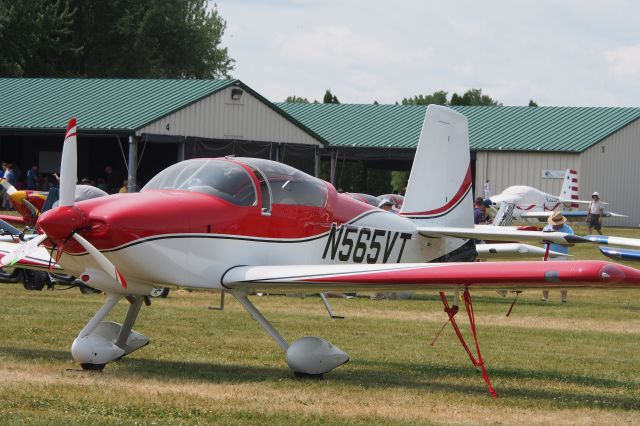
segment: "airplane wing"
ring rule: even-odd
[[[598,235],[588,235],[583,237],[593,243],[609,245],[615,245],[627,247],[640,248],[640,239],[629,238],[625,237],[610,236]]]
[[[588,205],[592,203],[592,200],[584,200],[572,199],[560,198],[559,201],[566,204],[581,204]],[[606,202],[602,202],[603,205],[609,204]]]
[[[48,250],[44,247],[38,247],[35,251],[13,265],[4,267],[3,269],[8,268],[20,267],[21,268],[44,271],[48,271],[51,264],[53,264],[52,271],[58,273],[63,273],[63,268],[54,262],[50,256]],[[4,258],[4,256],[13,251],[17,244],[4,241],[0,241],[0,259]]]
[[[238,266],[227,271],[221,281],[224,288],[251,291],[317,292],[330,290],[345,291],[391,291],[424,289],[442,290],[462,287],[484,289],[567,288],[571,287],[604,288],[628,288],[640,286],[640,271],[623,265],[602,261],[526,262],[514,262],[427,263],[401,264],[349,264],[254,266]]]
[[[620,260],[640,261],[640,250],[636,250],[620,248],[616,247],[599,247],[599,249],[603,255],[613,259]]]
[[[418,232],[425,237],[436,238],[448,237],[481,240],[504,241],[519,241],[528,242],[551,243],[562,245],[569,245],[577,243],[585,243],[590,241],[582,237],[570,234],[559,232],[535,231],[528,231],[514,230],[507,227],[489,226],[484,227],[468,228],[446,227],[419,227]]]
[[[519,243],[500,243],[498,244],[476,244],[476,250],[478,253],[478,258],[485,259],[496,257],[509,257],[532,256],[544,257],[546,249],[542,247]],[[549,252],[549,256],[554,258],[559,257],[565,258],[572,255],[566,255],[566,254],[550,250]]]
[[[3,220],[10,223],[18,224],[23,225],[25,224],[24,220],[22,216],[18,216],[10,215],[0,214],[0,220]]]
[[[520,215],[521,218],[530,219],[538,219],[542,221],[546,220],[553,212],[541,212],[522,212]],[[569,219],[574,218],[586,218],[588,214],[588,211],[562,211],[562,214]],[[609,212],[605,211],[602,217],[616,217],[625,218],[629,216],[618,214],[613,212]]]

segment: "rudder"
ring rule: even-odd
[[[473,227],[472,184],[467,120],[465,116],[448,108],[429,104],[424,120],[419,141],[410,175],[403,205],[400,214],[414,221],[419,226]]]

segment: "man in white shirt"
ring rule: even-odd
[[[587,218],[589,233],[591,234],[594,227],[598,234],[602,235],[601,229],[602,223],[603,211],[603,207],[598,192],[594,192],[592,195],[592,201],[589,206]]]

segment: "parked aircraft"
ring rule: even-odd
[[[541,191],[533,187],[520,185],[508,187],[501,193],[484,200],[485,206],[492,208],[498,220],[494,220],[494,225],[511,225],[512,219],[521,219],[533,222],[544,221],[556,210],[562,210],[564,215],[568,218],[587,218],[587,210],[575,210],[582,205],[588,206],[591,202],[590,200],[579,200],[577,170],[567,169],[564,178],[560,195],[556,196]],[[602,217],[627,217],[627,216],[605,211]]]
[[[53,251],[56,264],[82,281],[107,293],[105,302],[72,343],[72,356],[86,369],[98,369],[150,343],[148,338],[132,329],[143,303],[149,305],[149,292],[156,286],[180,286],[229,292],[286,353],[287,363],[296,375],[321,375],[348,361],[348,354],[319,337],[303,337],[290,345],[248,299],[253,291],[307,292],[342,291],[392,291],[426,289],[439,291],[447,314],[474,365],[482,369],[488,388],[495,397],[478,345],[470,290],[585,287],[615,288],[640,286],[640,271],[621,265],[599,261],[534,262],[470,262],[476,254],[472,238],[547,241],[568,244],[584,241],[579,237],[555,232],[526,232],[496,229],[477,230],[473,227],[467,122],[464,116],[446,108],[430,105],[427,111],[401,214],[391,214],[338,193],[333,186],[281,163],[253,158],[190,159],[173,165],[158,174],[138,193],[112,195],[75,203],[73,191],[76,177],[76,119],[69,121],[63,148],[59,207],[42,214],[37,221],[39,236],[18,246],[0,242],[1,264],[47,267],[51,260],[41,256],[45,249]],[[458,329],[455,317],[461,296],[467,309],[477,354],[473,356]],[[123,324],[102,321],[123,297],[131,302]],[[451,307],[445,295],[445,289],[454,293]],[[426,191],[424,182],[439,182]]]

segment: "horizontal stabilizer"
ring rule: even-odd
[[[434,227],[420,227],[417,229],[420,234],[426,237],[435,238],[449,237],[481,240],[504,241],[536,242],[540,243],[552,243],[562,245],[569,245],[577,243],[585,243],[590,241],[584,238],[571,234],[560,232],[534,231],[522,231],[499,227],[486,226],[479,228]]]
[[[222,285],[228,290],[255,291],[316,292],[329,290],[356,291],[372,290],[379,291],[415,290],[419,289],[440,290],[463,287],[487,289],[563,288],[574,287],[614,288],[640,287],[640,270],[623,265],[602,261],[579,261],[547,262],[517,261],[509,262],[418,263],[410,264],[344,264],[256,266],[239,266],[231,269],[222,277]]]

